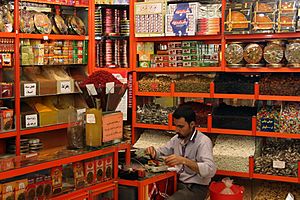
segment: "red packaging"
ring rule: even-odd
[[[47,200],[48,199],[51,197],[53,189],[52,186],[52,180],[51,176],[47,175],[48,176],[44,176],[44,196]]]
[[[95,183],[95,163],[92,159],[92,161],[85,161],[84,164],[84,169],[85,181],[87,185],[91,185]]]
[[[11,130],[12,128],[14,113],[15,112],[11,109],[7,109],[5,110],[1,110],[1,115],[2,119],[1,124],[1,130]]]
[[[14,157],[8,157],[6,158],[0,158],[0,171],[8,171],[6,170],[14,169],[15,165],[14,164]]]
[[[2,198],[3,200],[10,199],[14,199],[14,198],[15,182],[8,182],[10,183],[6,183],[2,185]]]
[[[96,181],[99,182],[103,182],[104,180],[104,173],[105,169],[104,168],[104,163],[105,161],[102,157],[101,159],[97,159],[95,160],[95,164],[96,168],[95,166]]]
[[[15,188],[15,199],[17,200],[21,199],[25,199],[26,197],[26,189],[28,184],[28,180],[27,179],[24,179],[16,181]]]
[[[36,191],[35,178],[29,178],[28,181],[28,185],[26,191],[26,199],[31,200],[37,199],[36,198]]]
[[[62,166],[58,166],[60,167],[55,167],[51,169],[51,173],[53,194],[58,194],[62,192]]]
[[[36,191],[36,195],[38,200],[43,200],[44,198],[44,176],[40,175],[38,175],[35,177]]]
[[[84,182],[85,178],[84,173],[84,167],[82,162],[75,162],[77,163],[73,163],[73,169],[74,179],[75,187],[76,189],[81,188],[85,187],[84,186]]]
[[[1,97],[13,97],[13,84],[11,83],[0,83],[0,88],[1,94],[0,92]]]
[[[105,175],[104,179],[105,181],[112,180],[113,178],[113,157],[111,156],[106,158],[105,159]]]

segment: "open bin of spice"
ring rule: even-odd
[[[39,119],[40,125],[41,127],[46,126],[53,125],[57,124],[58,113],[57,110],[51,108],[47,106],[42,103],[38,102],[31,102],[31,106],[35,108],[38,111],[39,115]]]
[[[44,99],[43,100],[43,104],[55,111],[57,112],[57,122],[58,124],[62,123],[66,123],[68,122],[68,118],[71,112],[72,112],[72,108],[69,106],[62,105],[58,103],[58,101],[57,97],[48,97]]]
[[[36,96],[39,95],[39,90],[38,86],[39,86],[38,82],[32,81],[27,77],[25,73],[23,73],[20,79],[21,79],[21,96],[26,97],[32,96]]]
[[[214,75],[206,75],[200,74],[202,75],[187,75],[183,77],[177,78],[175,82],[175,92],[182,92],[195,93],[193,92],[202,93],[209,93],[210,91],[210,84],[213,80]]]
[[[141,92],[170,92],[170,90],[172,79],[168,76],[162,76],[164,75],[158,76],[152,76],[149,75],[145,76],[141,79],[138,82],[138,90]]]
[[[21,111],[21,127],[22,129],[33,128],[39,127],[39,115],[37,111],[27,103],[25,102],[21,102],[21,107],[20,105]]]

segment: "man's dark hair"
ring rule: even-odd
[[[184,118],[187,123],[190,124],[193,120],[195,123],[196,119],[196,115],[191,106],[187,105],[181,105],[174,111],[173,115],[172,113],[173,118],[177,119]]]

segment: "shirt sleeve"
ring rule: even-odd
[[[166,156],[174,154],[174,148],[175,142],[174,137],[169,141],[164,145],[165,146],[160,147],[156,150],[157,154],[157,159],[160,156]],[[176,135],[175,137],[177,137]]]
[[[200,176],[202,177],[211,178],[215,175],[216,171],[216,166],[213,160],[213,149],[211,140],[208,138],[207,140],[203,140],[206,142],[201,143],[197,153],[197,163],[199,171]]]

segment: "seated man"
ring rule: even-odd
[[[195,113],[190,106],[183,105],[178,107],[173,114],[173,117],[176,128],[176,135],[166,145],[156,149],[151,146],[146,149],[146,153],[150,155],[153,158],[157,158],[161,156],[166,156],[165,161],[168,166],[176,166],[179,179],[178,182],[178,191],[173,194],[168,200],[177,200],[192,199],[205,200],[208,192],[208,186],[212,178],[216,172],[216,167],[213,158],[213,146],[211,140],[205,135],[195,129],[195,125],[196,117]]]

